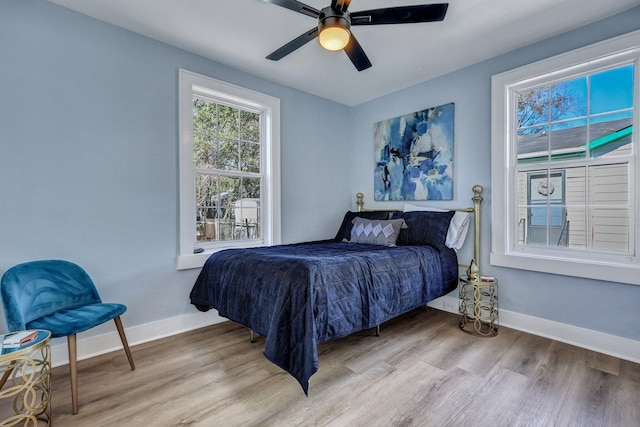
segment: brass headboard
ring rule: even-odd
[[[469,266],[471,279],[474,280],[480,275],[480,224],[480,211],[481,203],[483,199],[481,195],[483,190],[482,186],[476,184],[472,189],[474,195],[472,196],[473,207],[463,208],[456,208],[451,210],[470,213],[473,214],[474,220],[474,233],[473,242],[474,246],[473,255],[473,259]],[[364,197],[363,193],[357,193],[356,198],[356,205],[359,212],[365,211],[364,204]]]

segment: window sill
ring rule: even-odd
[[[205,252],[207,251],[197,254],[179,255],[176,260],[176,269],[181,270],[201,268],[209,257],[213,252]]]
[[[179,270],[202,268],[204,264],[212,254],[225,249],[258,247],[265,246],[265,242],[261,239],[250,241],[242,241],[233,243],[231,242],[225,245],[221,245],[214,247],[210,247],[203,252],[196,254],[186,254],[178,255],[176,261],[176,269]]]
[[[491,252],[490,257],[490,264],[496,266],[541,272],[575,277],[579,277],[612,282],[640,285],[640,266],[636,264],[628,264],[612,262],[598,262],[594,260],[583,260],[546,258],[524,254],[508,254]]]

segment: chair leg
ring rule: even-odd
[[[77,375],[77,361],[76,338],[76,334],[72,334],[67,337],[68,345],[69,360],[70,374],[71,388],[72,398],[72,412],[74,415],[78,413],[78,398]]]
[[[131,368],[131,370],[135,370],[135,366],[126,337],[123,326],[119,315],[118,317],[114,318],[114,321],[119,334],[126,354]]]

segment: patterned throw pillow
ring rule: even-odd
[[[374,244],[388,246],[396,246],[396,242],[402,228],[406,228],[404,219],[386,220],[371,220],[357,217],[353,219],[353,225],[351,231],[350,243]]]
[[[359,217],[373,220],[374,219],[385,220],[390,219],[391,211],[369,211],[357,212],[347,211],[344,217],[338,232],[335,237],[335,241],[338,242],[348,241],[350,239],[350,235],[354,218]]]

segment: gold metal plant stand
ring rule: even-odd
[[[50,375],[51,369],[50,356],[50,331],[38,330],[38,336],[36,341],[23,347],[15,348],[3,348],[0,358],[0,371],[2,375],[0,382],[0,404],[3,399],[13,399],[12,404],[15,415],[0,421],[0,427],[9,426],[51,426],[50,399]],[[0,334],[0,343],[4,336]]]
[[[460,306],[459,307],[459,325],[462,330],[471,334],[478,336],[488,337],[497,335],[498,331],[498,283],[496,279],[487,280],[487,281],[480,280],[480,276],[476,276],[474,281],[469,278],[460,278],[459,289]]]

